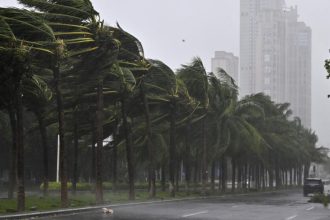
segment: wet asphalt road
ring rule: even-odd
[[[209,220],[287,220],[330,220],[330,209],[324,207],[320,204],[308,203],[308,198],[303,197],[301,192],[282,192],[274,193],[232,196],[228,195],[223,197],[210,199],[192,200],[187,201],[165,202],[150,204],[132,205],[113,208],[114,214],[111,216],[103,214],[102,210],[94,212],[76,214],[68,216],[45,218],[42,219],[71,220],[96,220],[100,219],[119,220],[167,220],[180,219]]]

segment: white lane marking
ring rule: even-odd
[[[315,208],[313,205],[312,207],[311,207],[305,210],[309,211]]]
[[[291,220],[297,217],[297,215],[292,216],[285,219],[287,220]]]
[[[231,207],[233,208],[237,208],[239,206],[235,205],[233,206]]]
[[[182,218],[186,218],[192,216],[203,214],[205,214],[209,212],[208,210],[204,210],[206,211],[202,211],[194,213],[183,215]]]

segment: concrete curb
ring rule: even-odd
[[[221,195],[215,196],[203,196],[177,199],[157,200],[141,202],[120,203],[114,204],[106,204],[97,206],[93,206],[78,208],[62,209],[51,211],[46,211],[26,213],[13,214],[9,215],[0,215],[0,219],[28,219],[40,217],[54,216],[65,215],[75,214],[76,213],[89,212],[102,209],[102,208],[130,206],[138,205],[153,204],[158,204],[171,202],[175,202],[195,200],[214,199],[218,198],[222,198],[238,196],[244,196],[262,194],[267,194],[284,192],[289,191],[296,191],[291,189],[292,190],[279,190],[275,191],[257,192],[246,193],[228,194]]]

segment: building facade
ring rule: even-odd
[[[240,51],[240,96],[262,92],[268,95],[277,103],[289,102],[294,116],[299,116],[306,127],[311,127],[311,29],[302,22],[298,22],[298,17],[297,8],[286,8],[284,0],[241,0]]]
[[[227,52],[223,51],[216,51],[215,54],[214,58],[212,58],[211,63],[212,72],[216,75],[217,75],[219,67],[220,68],[221,68],[229,74],[235,81],[237,85],[238,83],[239,75],[238,77],[239,71],[239,58],[232,53]]]
[[[298,21],[298,17],[297,8],[292,8],[288,11],[286,11],[286,75],[285,91],[286,91],[285,101],[291,103],[291,107],[295,115],[300,117],[303,125],[310,128],[311,126],[311,52],[311,37],[312,39],[311,29],[304,23]]]

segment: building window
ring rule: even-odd
[[[268,77],[267,76],[264,80],[265,85],[270,85],[270,78]]]
[[[265,54],[264,57],[264,62],[269,62],[270,60],[270,55],[269,54]]]

